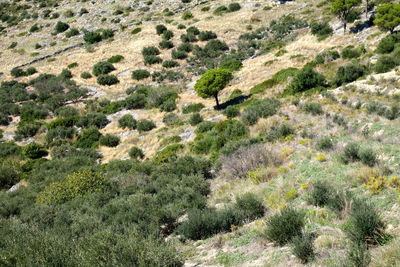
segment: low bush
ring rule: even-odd
[[[232,2],[234,3],[230,3],[228,6],[228,11],[230,12],[234,12],[240,10],[241,8],[240,4],[236,2]]]
[[[222,15],[224,13],[228,12],[228,8],[225,6],[220,6],[216,8],[213,13],[216,15]]]
[[[294,128],[289,124],[285,123],[281,123],[283,124],[273,126],[267,134],[266,136],[266,140],[270,142],[272,142],[289,136],[294,134],[295,132]]]
[[[107,134],[105,135],[100,137],[99,141],[101,145],[109,147],[114,147],[118,146],[120,142],[120,138],[117,136],[109,134]]]
[[[192,103],[187,105],[182,108],[182,113],[185,114],[197,112],[201,111],[205,106],[201,103]]]
[[[374,71],[378,73],[382,73],[387,72],[391,70],[395,67],[400,64],[400,60],[392,57],[393,56],[383,56],[379,58],[374,67]]]
[[[297,236],[293,239],[292,252],[296,257],[300,259],[301,263],[305,264],[311,261],[315,258],[314,245],[313,243],[314,239],[314,234],[310,233],[308,233],[301,236]]]
[[[327,136],[322,138],[317,142],[316,147],[319,150],[328,150],[332,149],[334,145],[333,141],[331,137],[330,137]]]
[[[132,79],[139,80],[145,79],[149,77],[150,77],[150,72],[144,69],[140,69],[132,71]]]
[[[140,132],[146,132],[151,130],[155,128],[156,126],[153,121],[145,119],[137,121],[137,130]]]
[[[338,213],[342,212],[351,201],[351,194],[337,190],[332,186],[321,181],[317,181],[317,182],[313,184],[312,189],[307,199],[307,201],[309,204],[321,207],[328,207],[334,211]]]
[[[240,60],[234,59],[229,59],[231,60],[226,60],[222,62],[221,63],[220,68],[222,69],[226,69],[232,72],[240,70],[243,66],[242,62]]]
[[[297,210],[287,207],[283,209],[278,213],[268,218],[266,223],[267,227],[265,233],[266,237],[270,240],[281,246],[285,245],[290,242],[292,242],[295,237],[301,237],[303,229],[305,225],[305,212]]]
[[[132,147],[129,152],[129,156],[133,159],[142,159],[144,158],[144,154],[142,150],[140,148],[136,147]]]
[[[377,162],[377,158],[376,153],[373,149],[367,148],[361,148],[361,146],[357,143],[350,143],[345,146],[343,153],[341,155],[341,159],[346,165],[350,162],[361,161],[362,163],[371,167],[374,166]]]
[[[311,32],[313,35],[317,35],[319,40],[323,39],[332,34],[333,32],[332,26],[331,28],[329,24],[330,23],[324,22],[313,22],[315,23],[311,23],[310,28],[311,26]]]
[[[177,61],[171,60],[167,60],[163,62],[162,67],[167,68],[172,68],[180,66],[180,65]]]
[[[181,51],[177,50],[174,49],[173,51],[172,49],[171,56],[174,59],[184,59],[188,57],[188,55],[185,51]]]
[[[360,56],[364,51],[364,49],[362,47],[358,48],[354,48],[354,46],[348,46],[344,48],[341,53],[341,57],[345,59],[351,59],[360,57]]]
[[[178,124],[180,121],[178,115],[177,115],[174,113],[166,113],[163,118],[163,123],[164,123],[168,126],[170,126]]]
[[[339,68],[334,78],[333,83],[337,86],[352,82],[356,80],[366,74],[367,70],[365,66],[358,63],[350,63],[350,64],[340,67]]]
[[[163,61],[161,57],[157,56],[145,56],[144,59],[144,64],[147,65],[151,65],[163,63],[161,62]]]
[[[167,27],[163,25],[159,24],[160,25],[156,25],[156,32],[158,35],[162,35],[164,32],[165,31],[167,30]]]
[[[225,116],[229,119],[237,117],[240,115],[240,110],[237,106],[231,105],[233,106],[229,106],[223,111],[225,112],[223,112]]]
[[[160,48],[163,49],[170,49],[174,47],[174,45],[172,41],[166,40],[162,40],[159,44]]]
[[[377,52],[381,54],[385,54],[390,53],[395,49],[396,45],[396,44],[400,43],[400,33],[394,33],[382,38],[377,47],[376,53]]]
[[[31,143],[22,148],[22,155],[26,157],[31,159],[35,159],[43,157],[48,155],[48,153],[44,146],[41,145],[36,143]]]
[[[98,130],[97,128],[92,127],[82,131],[82,132],[79,136],[78,134],[77,140],[75,144],[76,147],[81,148],[95,148],[98,144],[99,139],[100,141],[101,134]]]
[[[315,88],[322,87],[325,85],[325,77],[321,74],[309,67],[304,67],[304,68],[297,72],[289,86],[287,93],[292,94],[294,94],[304,92]]]
[[[70,29],[66,34],[65,33],[66,38],[70,38],[74,36],[76,36],[80,34],[79,30],[75,28]]]
[[[370,266],[371,258],[371,256],[368,250],[366,245],[362,243],[356,243],[352,242],[350,245],[349,249],[347,252],[347,256],[345,264],[348,266],[366,267]]]
[[[180,144],[172,144],[157,152],[153,159],[155,161],[159,163],[171,161],[176,160],[177,156],[178,158],[178,154],[184,147],[184,145]]]
[[[125,58],[121,55],[116,55],[111,57],[106,61],[113,64],[114,63],[118,63],[120,62]]]
[[[302,110],[313,115],[319,115],[323,114],[323,112],[322,105],[318,103],[314,102],[306,102],[308,103],[304,103],[301,108],[302,108]]]
[[[119,126],[121,128],[136,129],[137,122],[132,115],[127,114],[123,116],[118,120]]]
[[[101,113],[89,113],[79,118],[78,122],[75,124],[80,127],[91,127],[104,128],[109,122],[109,121],[105,115]]]
[[[160,54],[160,53],[159,49],[153,46],[148,46],[150,47],[145,47],[142,49],[142,53],[143,57],[150,56],[156,56]]]
[[[83,38],[86,43],[91,44],[97,43],[102,41],[103,39],[101,34],[97,32],[86,32]]]
[[[99,85],[103,85],[110,86],[116,84],[120,82],[116,75],[101,75],[97,77],[97,82]]]
[[[195,126],[202,122],[203,120],[203,119],[199,113],[193,113],[189,119],[189,124],[193,126]]]
[[[185,11],[185,13],[184,11],[181,17],[183,20],[188,20],[193,18],[193,14],[189,11]]]
[[[252,125],[256,124],[259,118],[265,118],[273,115],[276,114],[280,106],[280,102],[276,99],[272,98],[267,98],[260,100],[256,100],[250,105],[244,109],[241,115],[241,120],[247,125]]]
[[[92,78],[92,75],[88,72],[82,72],[81,74],[81,78],[84,79],[88,79]]]
[[[199,40],[202,41],[207,41],[212,39],[216,39],[217,37],[217,36],[214,32],[210,31],[201,31],[199,34]]]
[[[163,32],[162,37],[164,40],[170,40],[174,35],[172,31],[168,30],[167,30]]]
[[[236,200],[235,207],[245,213],[245,217],[249,220],[253,220],[255,219],[263,216],[265,211],[264,207],[262,203],[254,194],[250,193],[246,193],[241,196],[237,197]]]
[[[109,62],[105,61],[101,61],[93,66],[93,70],[92,71],[95,76],[98,76],[108,74],[113,71],[116,70],[114,66]]]
[[[57,33],[61,33],[66,31],[71,27],[68,24],[60,21],[58,21],[55,27],[55,32]]]

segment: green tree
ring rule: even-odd
[[[400,25],[400,4],[384,4],[377,7],[377,13],[374,22],[381,30],[386,31],[390,31],[390,33],[393,33],[395,28],[399,25]]]
[[[211,69],[206,72],[196,83],[194,87],[196,92],[200,97],[205,98],[214,97],[216,101],[217,107],[218,109],[219,105],[218,94],[221,90],[223,90],[233,77],[232,73],[230,71],[223,69]]]
[[[331,11],[342,21],[344,28],[344,33],[346,30],[348,17],[352,10],[354,8],[360,5],[362,1],[363,0],[334,0],[332,3]]]

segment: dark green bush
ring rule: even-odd
[[[11,73],[12,76],[17,78],[20,77],[27,76],[25,72],[26,71],[21,70],[23,69],[17,68],[13,68],[10,73]]]
[[[350,64],[340,67],[339,68],[337,72],[333,81],[333,83],[337,86],[352,82],[356,80],[366,74],[366,70],[367,71],[365,66],[358,63],[350,63]]]
[[[13,164],[6,164],[10,162],[4,161],[0,166],[0,189],[8,189],[20,181],[21,177],[20,176],[20,171],[13,166]]]
[[[281,246],[282,246],[292,241],[295,237],[302,236],[302,231],[305,224],[305,215],[303,211],[296,210],[290,207],[286,207],[277,214],[273,215],[267,219],[266,237],[270,240]]]
[[[163,61],[161,57],[157,56],[145,56],[144,59],[144,64],[147,65],[159,64]]]
[[[144,158],[144,154],[142,150],[140,148],[136,147],[132,147],[129,152],[129,156],[133,159],[142,159]]]
[[[81,148],[89,148],[96,147],[101,136],[101,134],[98,130],[97,128],[92,127],[81,131],[83,132],[79,135],[75,144],[76,147]]]
[[[214,32],[210,31],[201,31],[199,34],[199,40],[202,41],[207,41],[212,39],[216,39],[217,37],[217,36]]]
[[[228,12],[228,8],[225,6],[220,6],[216,8],[213,13],[216,15],[220,15],[224,13]]]
[[[246,193],[241,196],[237,197],[236,198],[235,208],[239,209],[245,213],[244,216],[249,220],[253,220],[257,218],[262,217],[264,214],[264,207],[262,203],[254,194],[250,193]]]
[[[109,122],[106,116],[107,115],[105,115],[101,113],[90,113],[81,117],[80,118],[77,123],[77,126],[82,127],[91,127],[104,128]]]
[[[193,45],[189,43],[183,43],[177,47],[177,50],[182,52],[186,52],[188,53],[192,51],[193,49]]]
[[[81,78],[84,79],[88,79],[92,78],[92,75],[88,72],[82,72],[81,74]]]
[[[121,55],[117,55],[110,57],[107,61],[107,62],[112,63],[117,63],[123,60],[125,58]]]
[[[55,31],[56,33],[60,33],[64,32],[70,28],[70,26],[66,23],[59,21],[58,21],[55,27]]]
[[[292,253],[298,258],[299,258],[302,263],[305,264],[311,261],[315,258],[314,245],[313,246],[314,235],[310,233],[308,233],[301,236],[296,236],[293,240]]]
[[[114,147],[118,146],[120,142],[120,138],[117,136],[109,134],[107,134],[105,135],[100,137],[99,141],[101,145],[109,147]]]
[[[203,120],[203,119],[199,113],[193,113],[189,119],[189,124],[193,126],[195,126],[202,122]]]
[[[119,126],[119,127],[124,128],[132,129],[136,129],[136,126],[137,122],[133,117],[132,115],[127,114],[123,116],[118,120]]]
[[[170,40],[174,35],[172,31],[168,30],[164,31],[162,34],[162,38],[165,40]]]
[[[184,59],[188,57],[188,55],[185,51],[181,51],[177,50],[173,49],[175,50],[172,50],[171,55],[173,59]]]
[[[226,60],[222,62],[221,63],[220,68],[225,69],[226,69],[232,72],[240,70],[243,66],[242,62],[240,60],[234,59],[228,59],[230,60]]]
[[[22,148],[22,155],[26,157],[31,159],[35,159],[43,157],[48,155],[48,153],[46,149],[42,145],[35,143],[31,143]]]
[[[178,67],[180,65],[177,61],[171,60],[167,60],[163,62],[162,66],[165,68],[171,68]]]
[[[360,160],[362,163],[371,167],[375,165],[377,162],[377,156],[373,149],[368,148],[364,148],[359,151],[359,156]]]
[[[304,92],[308,90],[323,86],[325,85],[325,77],[321,74],[309,67],[306,67],[297,72],[297,73],[294,77],[290,85],[289,86],[289,93],[294,94]]]
[[[236,106],[229,106],[224,110],[223,114],[224,112],[224,114],[228,119],[236,117],[240,115],[240,109]]]
[[[145,119],[137,121],[137,130],[140,132],[144,132],[149,131],[155,128],[156,126],[153,121]]]
[[[35,136],[38,131],[39,131],[40,125],[40,124],[32,122],[33,123],[21,123],[21,121],[18,125],[15,138],[16,140],[20,140],[21,139]]]
[[[237,11],[241,9],[241,7],[239,3],[233,2],[232,4],[231,2],[228,6],[229,13],[230,12],[232,12]]]
[[[273,115],[276,114],[280,106],[280,102],[276,99],[272,98],[265,98],[267,99],[257,100],[252,103],[252,104],[245,108],[241,115],[241,119],[244,123],[248,125],[252,125],[256,124],[259,118],[265,118]]]
[[[371,256],[368,250],[366,245],[362,243],[356,243],[352,242],[350,245],[349,249],[347,252],[347,263],[346,261],[347,266],[362,267],[366,267],[370,266],[371,258]]]
[[[178,115],[177,115],[174,113],[168,113],[164,115],[163,119],[163,123],[164,123],[168,126],[173,126],[171,125],[178,124],[180,121]]]
[[[66,38],[72,38],[70,37],[76,36],[80,34],[79,30],[75,28],[70,29],[68,32],[66,32],[65,36],[66,34]]]
[[[139,93],[134,93],[130,95],[125,99],[125,104],[127,109],[140,109],[144,108],[147,103],[147,100],[146,95]]]
[[[319,150],[328,150],[332,149],[334,145],[333,141],[331,137],[330,137],[327,136],[322,138],[317,142],[316,147]]]
[[[159,49],[153,46],[148,46],[150,47],[145,47],[142,49],[142,53],[143,57],[150,56],[156,56],[160,54],[160,53]]]
[[[159,163],[171,161],[175,160],[178,156],[178,154],[184,147],[184,145],[180,144],[172,144],[157,152],[153,159],[155,161]]]
[[[92,71],[95,76],[98,76],[108,74],[113,71],[116,70],[114,66],[109,62],[105,61],[101,61],[93,66],[93,70]]]
[[[132,79],[139,80],[145,79],[149,77],[150,77],[150,72],[144,69],[137,69],[139,70],[132,71]]]
[[[323,38],[328,36],[332,34],[333,33],[333,29],[331,28],[327,22],[313,22],[315,23],[311,23],[310,28],[311,26],[311,32],[313,35],[317,35],[319,38]]]
[[[102,39],[103,39],[101,34],[97,32],[87,32],[86,34],[85,32],[84,38],[83,36],[85,42],[91,44],[97,43],[102,41]]]
[[[374,67],[374,71],[378,73],[382,73],[387,72],[391,70],[399,64],[399,59],[394,58],[391,56],[384,56],[380,57]]]
[[[156,25],[156,32],[158,35],[162,35],[164,32],[165,31],[167,30],[167,27],[163,25],[159,24],[160,25]]]
[[[347,163],[357,161],[359,160],[360,146],[358,143],[350,143],[346,145],[343,152],[341,156],[342,161],[345,163]]]
[[[290,135],[293,135],[295,132],[294,128],[289,124],[285,123],[281,123],[283,124],[273,126],[267,134],[266,136],[266,140],[270,142],[272,142],[286,137]]]
[[[162,40],[159,44],[160,48],[163,49],[170,49],[174,47],[174,45],[172,41],[166,40]]]
[[[344,48],[341,53],[341,57],[347,59],[359,58],[363,51],[362,48],[354,48],[354,46],[348,46]]]
[[[395,48],[396,44],[400,42],[400,33],[395,33],[382,38],[377,47],[377,52],[382,54],[391,53]]]
[[[119,83],[119,79],[114,75],[101,75],[97,77],[97,83],[100,85],[105,85],[110,86]]]
[[[194,113],[192,112],[197,112],[201,111],[204,107],[205,106],[201,103],[193,103],[189,104],[183,107],[182,112],[183,114]]]

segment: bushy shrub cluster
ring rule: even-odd
[[[97,77],[97,83],[100,85],[104,85],[109,86],[114,85],[120,82],[116,75],[101,75]]]
[[[268,98],[260,100],[256,100],[249,105],[249,106],[244,109],[241,115],[241,120],[247,125],[252,125],[256,124],[259,118],[265,118],[273,115],[276,114],[280,106],[280,102],[276,99],[272,98]]]
[[[356,80],[366,74],[367,70],[365,66],[358,63],[351,63],[347,65],[340,67],[339,68],[334,78],[333,83],[337,86],[352,82]]]
[[[136,129],[136,126],[137,122],[132,115],[127,114],[123,116],[118,120],[119,126],[119,127],[124,128],[132,129]]]
[[[132,79],[139,80],[145,79],[149,77],[150,77],[150,72],[144,69],[137,69],[139,70],[132,71]]]
[[[145,119],[137,121],[137,125],[136,127],[139,132],[146,132],[151,130],[155,128],[156,126],[153,121]]]
[[[100,145],[106,146],[109,147],[114,147],[118,146],[120,142],[120,138],[117,136],[109,134],[107,134],[105,135],[100,137],[99,141]]]
[[[267,141],[272,142],[289,136],[295,134],[295,130],[294,129],[290,124],[286,123],[283,123],[279,125],[274,125],[269,131],[266,135],[266,139]]]
[[[313,22],[315,23],[311,23],[310,28],[311,26],[311,32],[313,35],[317,35],[319,40],[325,39],[327,37],[333,33],[333,31],[332,27],[330,27],[329,23],[325,22]]]
[[[323,114],[323,112],[322,105],[318,103],[314,102],[307,102],[303,104],[301,108],[302,108],[302,110],[313,115],[319,115]]]
[[[101,61],[93,66],[93,70],[92,71],[95,76],[105,75],[108,74],[113,71],[116,70],[112,63],[111,63],[107,61]]]
[[[309,67],[304,67],[304,68],[297,72],[289,86],[286,91],[287,94],[294,94],[304,92],[313,89],[319,88],[324,86],[325,84],[325,78],[324,76],[313,69]]]
[[[345,163],[347,164],[351,162],[360,161],[364,164],[371,166],[371,167],[377,163],[377,156],[374,150],[370,148],[361,148],[360,144],[356,143],[350,143],[345,146],[343,153],[341,155],[341,160]]]

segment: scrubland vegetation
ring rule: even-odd
[[[75,1],[3,1],[0,5],[1,66],[0,88],[0,266],[358,266],[400,266],[400,134],[400,4],[395,1],[334,0],[330,1],[233,2],[185,0],[179,1]]]

